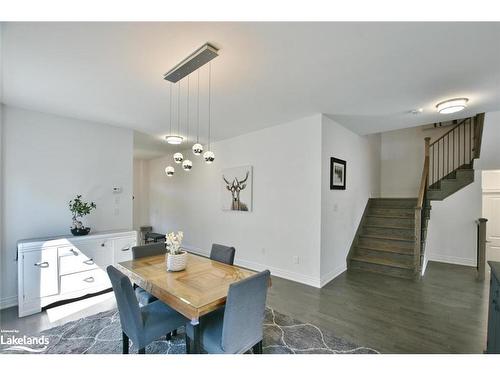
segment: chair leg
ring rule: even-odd
[[[138,354],[145,354],[145,348],[142,348],[138,350]]]
[[[122,331],[122,353],[124,354],[128,354],[129,352],[129,339],[127,335]]]
[[[186,354],[190,354],[191,352],[191,341],[188,335],[186,333],[185,338]]]
[[[263,351],[262,346],[262,341],[260,341],[254,345],[252,349],[253,349],[253,353],[256,354],[262,354]]]
[[[172,335],[170,332],[166,334],[166,340],[169,341],[172,339]]]

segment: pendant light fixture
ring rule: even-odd
[[[168,177],[172,177],[174,175],[175,171],[174,167],[170,166],[169,166],[165,168],[165,172]]]
[[[199,99],[200,79],[200,72],[198,68],[197,79],[197,130],[196,143],[193,145],[192,150],[195,156],[200,156],[203,152],[203,147],[199,142]]]
[[[187,79],[187,100],[186,111],[187,119],[186,117],[187,127],[186,141],[188,144],[189,140],[189,112],[190,92],[190,88],[189,81],[190,77],[188,74]],[[182,166],[185,171],[189,171],[192,169],[193,163],[188,159],[187,159],[183,161]]]
[[[208,93],[208,142],[207,149],[208,149],[203,155],[204,159],[207,164],[211,164],[214,160],[215,159],[215,155],[211,150],[211,143],[210,145],[211,137],[211,61],[209,64],[209,72]]]
[[[172,134],[172,82],[170,85],[170,122],[169,120],[170,126],[170,130],[169,134],[166,138],[167,143],[175,145],[181,144],[183,139],[181,136]]]

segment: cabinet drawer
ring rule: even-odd
[[[68,249],[63,249],[59,248],[59,274],[63,275],[90,270],[94,269],[98,267],[94,258],[96,254],[84,254],[80,251],[76,249],[72,248]]]
[[[64,294],[83,290],[88,289],[104,289],[110,287],[110,282],[106,272],[100,269],[96,269],[87,271],[60,276],[61,282],[61,294]]]
[[[114,264],[116,264],[125,261],[132,260],[132,253],[131,248],[136,245],[137,241],[135,237],[127,237],[125,238],[118,238],[113,240],[114,244],[113,243],[114,253]]]

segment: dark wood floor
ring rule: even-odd
[[[321,289],[306,286],[278,278],[273,279],[273,286],[270,291],[268,303],[277,310],[303,321],[312,323],[335,332],[337,336],[345,338],[357,344],[374,348],[383,353],[483,353],[486,341],[487,301],[489,281],[481,282],[475,281],[475,268],[433,262],[429,262],[424,279],[418,282],[358,271],[350,271],[343,274]]]
[[[476,282],[474,268],[430,262],[423,281],[418,282],[356,271],[346,272],[321,289],[311,287],[279,278],[273,277],[273,285],[269,292],[268,304],[276,310],[298,319],[332,331],[337,335],[360,345],[372,347],[383,353],[480,353],[485,349],[486,332],[488,281]],[[21,319],[17,318],[17,307],[0,311],[0,329],[17,329],[22,333],[37,332],[59,324],[114,307],[116,302],[112,298],[52,322],[46,312]]]

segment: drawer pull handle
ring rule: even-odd
[[[70,250],[73,254],[73,255],[77,256],[80,254],[78,252],[73,249],[70,249]]]
[[[82,262],[85,264],[88,265],[93,265],[95,263],[93,259],[91,258]]]
[[[129,251],[130,249],[130,247],[126,247],[128,248],[124,248],[120,251]]]
[[[101,247],[105,247],[105,243],[101,243]]]
[[[94,277],[90,276],[91,277],[88,277],[82,280],[88,283],[91,283],[95,281]]]
[[[35,266],[42,268],[48,268],[49,266],[49,262],[45,262],[47,261],[43,262],[40,262],[34,263],[34,267]]]

